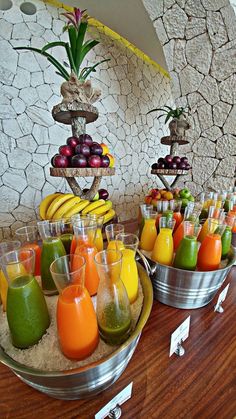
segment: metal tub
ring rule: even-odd
[[[151,311],[153,300],[153,292],[151,282],[145,270],[138,264],[139,274],[142,286],[144,297],[142,310],[137,324],[135,329],[129,338],[122,346],[109,356],[99,361],[84,367],[65,371],[43,371],[27,367],[15,361],[6,354],[0,345],[0,361],[7,366],[23,381],[30,386],[54,398],[69,400],[87,398],[94,396],[112,385],[121,375],[127,366],[134,352],[139,340],[143,328],[147,321]]]
[[[202,307],[208,304],[212,300],[223,283],[233,265],[234,265],[236,258],[234,249],[231,246],[227,267],[218,270],[206,272],[184,270],[159,264],[151,261],[145,253],[145,258],[140,255],[146,268],[149,272],[151,281],[152,281],[154,293],[154,298],[162,303],[176,308],[187,309],[193,309]]]

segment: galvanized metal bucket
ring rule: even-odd
[[[227,266],[218,270],[206,272],[183,270],[153,262],[145,253],[145,257],[139,253],[144,265],[149,272],[151,281],[152,281],[154,293],[154,298],[162,303],[176,308],[187,309],[193,309],[202,307],[208,304],[213,298],[223,283],[231,268],[234,264],[236,260],[236,255],[232,246],[229,255]]]
[[[7,366],[23,381],[32,387],[54,398],[69,400],[87,398],[94,396],[109,387],[116,381],[126,368],[134,352],[139,340],[143,328],[147,321],[151,311],[153,300],[153,292],[151,282],[145,270],[138,264],[139,275],[144,295],[143,307],[137,324],[135,329],[129,338],[120,348],[104,359],[84,367],[65,371],[43,371],[28,367],[17,362],[8,356],[0,346],[0,361]]]

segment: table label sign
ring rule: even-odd
[[[223,313],[224,311],[223,307],[221,305],[225,300],[229,287],[230,284],[228,284],[219,295],[216,305],[215,304],[214,309],[215,313],[216,311],[220,313]]]
[[[190,323],[190,315],[171,335],[171,339],[169,357],[170,357],[175,353],[180,356],[184,355],[185,351],[183,347],[181,346],[182,342],[186,340],[187,339],[189,335]]]
[[[129,399],[131,398],[132,392],[133,382],[132,382],[119,393],[109,402],[95,415],[95,419],[102,419],[106,418],[113,409],[116,408],[117,404],[119,406]],[[113,417],[117,417],[116,416],[113,416]],[[120,417],[121,416],[117,416],[118,417]]]

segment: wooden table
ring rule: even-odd
[[[169,307],[155,301],[148,323],[144,329],[138,346],[126,370],[116,383],[109,389],[92,400],[64,401],[53,399],[31,388],[22,382],[5,366],[0,365],[0,418],[70,418],[89,419],[129,383],[133,380],[133,398],[122,405],[123,418],[160,418],[164,419],[181,418],[207,418],[232,419],[236,414],[236,268],[233,268],[224,285],[231,281],[227,297],[223,305],[225,311],[221,314],[213,312],[213,308],[218,296],[206,307],[194,310],[182,310]],[[169,359],[169,351],[170,335],[188,315],[191,315],[191,324],[190,335],[183,345],[186,351],[184,357],[173,356]]]

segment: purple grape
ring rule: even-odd
[[[107,168],[108,166],[109,168],[110,162],[110,160],[108,156],[106,155],[102,156],[101,157],[101,167]]]
[[[152,164],[151,168],[155,170],[158,168],[158,164],[160,163],[155,163],[153,164]]]
[[[173,159],[171,155],[166,155],[165,158],[165,162],[169,164],[170,162],[171,164]]]

